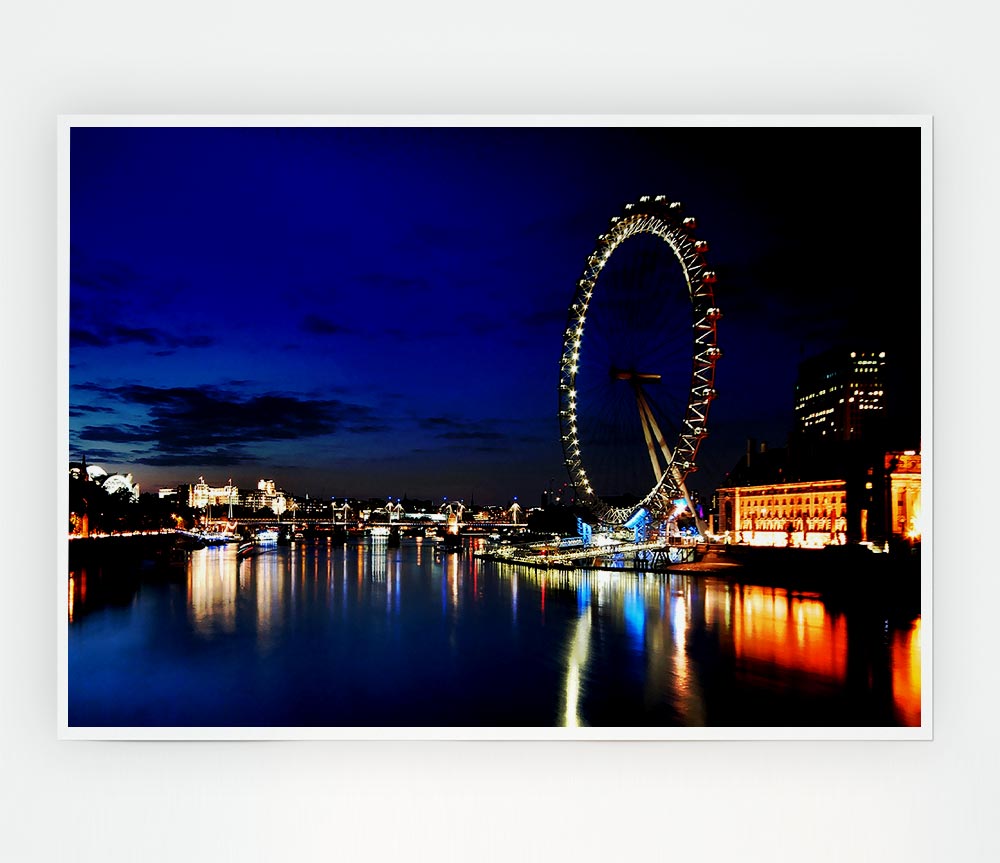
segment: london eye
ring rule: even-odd
[[[707,242],[697,238],[697,221],[664,196],[644,196],[613,217],[586,261],[569,309],[560,362],[559,413],[564,459],[580,503],[588,507],[599,522],[610,527],[624,525],[642,510],[661,520],[687,507],[694,511],[686,483],[702,440],[706,437],[709,408],[715,396],[715,364],[721,355],[716,338],[720,312],[713,297],[716,275],[706,263]]]

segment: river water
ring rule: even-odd
[[[370,540],[339,547],[323,539],[277,547],[240,561],[233,546],[195,550],[165,570],[88,565],[71,568],[69,586],[69,725],[74,726],[910,726],[920,725],[921,620],[919,614],[865,601],[863,585],[836,600],[753,583],[764,580],[745,572],[740,580],[706,575],[642,575],[602,571],[547,573],[478,559],[470,553],[441,555],[433,541],[404,540],[401,549]]]

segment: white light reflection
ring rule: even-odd
[[[672,657],[673,685],[680,701],[681,712],[684,722],[690,726],[705,726],[705,713],[703,699],[699,685],[689,666],[686,638],[690,619],[690,582],[671,576],[671,587],[679,583],[680,588],[676,592],[671,588],[670,625],[674,650]]]
[[[452,590],[452,602],[455,609],[458,610],[459,600],[459,581],[460,575],[458,554],[451,554],[448,558],[448,580]]]
[[[209,634],[214,631],[233,632],[236,624],[237,564],[235,551],[225,547],[209,547],[192,552],[188,565],[188,605],[194,628],[203,634]]]
[[[273,554],[262,554],[253,559],[255,581],[258,643],[258,650],[265,652],[269,650],[273,641],[280,635],[281,624],[285,606],[285,576],[284,567],[280,566],[278,556]]]
[[[582,727],[585,723],[580,712],[580,702],[583,686],[583,678],[588,658],[591,626],[590,609],[588,608],[579,616],[567,654],[567,670],[564,688],[564,707],[562,714],[564,727]]]

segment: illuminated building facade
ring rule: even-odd
[[[103,481],[102,486],[107,493],[112,494],[123,492],[127,494],[132,501],[138,500],[140,492],[139,484],[133,481],[133,477],[131,473],[126,474],[116,473],[107,476]]]
[[[69,466],[69,476],[74,479],[89,481],[101,486],[109,494],[114,494],[125,491],[133,501],[138,500],[140,492],[140,485],[134,482],[132,473],[116,473],[110,474],[104,469],[96,464],[87,465],[85,460],[81,462],[72,462]]]
[[[921,536],[921,455],[914,451],[881,453],[867,468],[845,464],[834,474],[844,478],[819,480],[778,482],[725,487],[717,490],[718,532],[731,542],[759,545],[810,547],[849,542],[870,542],[880,547],[888,542],[919,543]]]
[[[221,505],[228,506],[231,501],[235,505],[239,503],[239,489],[230,482],[226,485],[221,487],[211,487],[204,481],[204,477],[199,477],[199,482],[190,486],[188,496],[188,505],[193,508],[201,509],[211,505]]]
[[[795,428],[799,438],[829,441],[854,441],[870,437],[872,431],[884,425],[886,406],[885,401],[886,355],[884,351],[859,351],[833,350],[801,363],[795,390]]]
[[[289,502],[283,490],[277,488],[273,479],[259,479],[257,490],[246,493],[245,500],[246,506],[253,510],[265,508],[270,509],[277,515],[284,513],[288,507]]]
[[[718,490],[719,532],[731,542],[773,546],[816,547],[846,543],[847,525],[847,484],[845,480],[826,480],[724,488]]]
[[[908,541],[918,541],[921,536],[921,455],[912,450],[899,453],[887,453],[885,457],[885,469],[889,478],[888,487],[888,511],[889,529],[893,537]]]

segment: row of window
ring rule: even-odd
[[[843,504],[845,500],[845,493],[841,493],[823,497],[816,496],[815,501],[811,495],[794,497],[795,496],[787,496],[760,498],[755,499],[749,498],[742,500],[745,506],[754,508],[796,505],[810,505],[814,503],[818,505]]]
[[[842,516],[832,517],[816,517],[792,519],[781,518],[741,519],[739,523],[734,529],[740,531],[779,531],[792,530],[813,532],[818,531],[846,531],[846,518]]]
[[[752,518],[780,518],[784,519],[791,518],[824,517],[828,516],[839,517],[845,516],[845,508],[842,507],[829,510],[813,509],[800,510],[780,509],[766,509],[759,511],[751,511],[743,514],[743,519]]]

